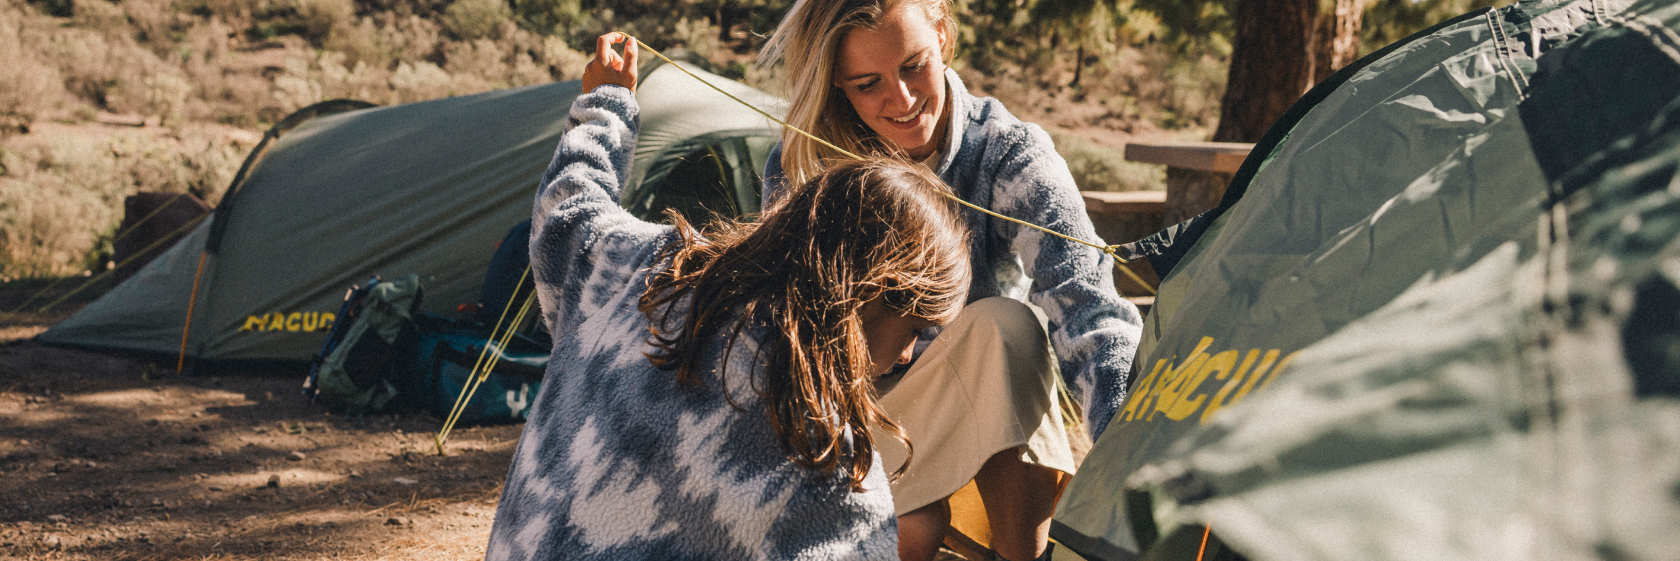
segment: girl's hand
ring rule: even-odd
[[[638,47],[634,38],[619,32],[610,32],[600,36],[597,40],[597,48],[594,58],[586,66],[582,80],[582,89],[585,94],[604,84],[616,84],[634,91],[637,79]],[[621,42],[625,44],[624,53],[622,57],[611,47]]]

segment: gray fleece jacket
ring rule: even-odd
[[[747,382],[755,347],[750,331],[724,362],[721,340],[709,352],[714,366],[701,372],[704,385],[678,384],[674,372],[658,370],[646,358],[649,321],[637,308],[649,275],[669,265],[660,251],[679,240],[672,228],[639,221],[618,205],[638,136],[637,104],[629,89],[607,84],[575,100],[569,114],[575,126],[565,134],[539,186],[533,216],[531,259],[545,321],[555,339],[545,379],[516,451],[492,529],[485,559],[694,560],[897,560],[896,522],[892,501],[878,455],[861,492],[851,492],[845,473],[823,474],[789,462],[770,429],[758,397]]]
[[[1081,404],[1093,437],[1099,436],[1113,414],[1124,403],[1126,378],[1141,338],[1141,317],[1135,306],[1118,295],[1113,282],[1114,260],[1099,250],[964,208],[971,234],[971,255],[974,274],[969,301],[999,295],[1030,302],[1044,310],[1049,319],[1049,336],[1066,384]],[[952,116],[946,148],[934,171],[963,199],[992,211],[1100,244],[1073,179],[1047,133],[1035,124],[1019,121],[995,99],[972,96],[954,71],[947,70]],[[765,200],[773,200],[786,186],[779,144],[770,154],[765,175]]]

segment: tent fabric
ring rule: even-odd
[[[1391,302],[1303,351],[1288,377],[1138,471],[1129,485],[1147,490],[1181,512],[1166,517],[1207,523],[1256,559],[1673,559],[1680,551],[1680,416],[1680,320],[1680,100],[1680,5],[1651,2],[1632,7],[1622,23],[1593,33],[1542,58],[1531,97],[1512,115],[1465,145],[1514,147],[1507,152],[1464,151],[1449,157],[1386,208],[1384,213],[1341,236],[1354,247],[1381,228],[1434,230],[1441,206],[1463,206],[1485,214],[1489,224]],[[1481,168],[1475,160],[1513,158],[1528,174]],[[1414,250],[1399,242],[1378,243],[1373,254],[1390,255]],[[1324,259],[1361,258],[1362,250],[1325,251]],[[1519,192],[1485,201],[1483,194]]]
[[[1189,523],[1205,524],[1251,559],[1535,558],[1557,546],[1578,552],[1586,541],[1528,539],[1561,528],[1533,507],[1535,489],[1557,481],[1554,472],[1580,468],[1578,484],[1645,462],[1620,444],[1596,441],[1582,448],[1620,454],[1596,475],[1591,464],[1552,463],[1539,450],[1564,438],[1535,424],[1537,411],[1588,400],[1631,402],[1612,368],[1580,366],[1593,396],[1562,394],[1552,386],[1578,355],[1625,368],[1620,342],[1603,340],[1571,353],[1547,347],[1578,327],[1560,325],[1564,307],[1543,289],[1562,266],[1547,240],[1584,196],[1552,191],[1571,172],[1586,184],[1607,179],[1606,152],[1647,127],[1677,92],[1669,2],[1528,2],[1466,18],[1382,54],[1317,103],[1260,162],[1245,191],[1196,236],[1174,231],[1183,258],[1167,276],[1149,319],[1129,400],[1093,449],[1057,511],[1051,535],[1091,559],[1134,559],[1145,552],[1148,539]],[[1673,448],[1672,413],[1641,401],[1638,407],[1608,407],[1601,414],[1656,421],[1649,430],[1625,427],[1604,436]],[[1669,365],[1666,334],[1647,336],[1648,362]],[[1619,325],[1631,312],[1608,306],[1604,326]],[[1654,514],[1675,507],[1671,497],[1644,500]],[[1609,514],[1590,523],[1621,532]],[[1676,481],[1659,468],[1646,483]]]
[[[459,304],[476,301],[489,258],[508,227],[529,218],[536,182],[566,126],[566,113],[581,84],[571,81],[398,106],[358,110],[310,119],[281,134],[214,218],[138,275],[38,337],[48,343],[171,354],[178,350],[197,265],[211,222],[223,230],[219,250],[208,256],[194,309],[187,354],[208,361],[306,361],[319,346],[345,289],[374,275],[420,274],[428,287],[422,310],[447,315]],[[698,83],[671,65],[658,65],[645,71],[638,92],[644,134],[633,161],[634,171],[688,155],[667,150],[695,137],[774,139],[780,130],[765,118]],[[779,105],[773,97],[677,62],[775,113]],[[742,152],[732,167],[750,169],[763,165]],[[656,186],[635,184],[646,193]]]

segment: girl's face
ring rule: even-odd
[[[901,2],[895,9],[884,15],[876,29],[853,29],[843,38],[834,78],[834,85],[842,90],[863,122],[879,135],[904,149],[915,159],[925,158],[936,150],[945,128],[947,103],[942,44],[949,39],[921,9],[908,2]]]
[[[866,303],[859,312],[859,318],[863,325],[864,334],[871,358],[870,377],[875,378],[888,374],[896,364],[907,364],[912,360],[914,344],[921,332],[934,324],[922,318],[903,314],[890,308],[878,298]]]

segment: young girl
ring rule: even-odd
[[[1043,555],[1060,473],[1071,474],[1074,468],[1053,396],[1056,367],[1080,404],[1093,437],[1099,434],[1124,396],[1125,379],[1140,336],[1141,315],[1113,289],[1113,260],[1099,251],[967,209],[963,214],[971,233],[972,301],[955,323],[981,327],[943,330],[896,385],[882,394],[881,403],[917,446],[905,475],[892,483],[905,560],[930,559],[949,525],[948,497],[972,480],[984,500],[995,551],[1008,560],[1023,561]],[[1069,170],[1042,129],[1014,118],[997,100],[972,96],[948,65],[957,40],[950,0],[798,0],[776,30],[764,52],[765,60],[785,62],[790,123],[850,151],[892,151],[937,173],[961,198],[996,212],[1087,240],[1097,239]],[[766,166],[766,200],[799,195],[799,185],[827,171],[841,154],[788,130]],[[1048,333],[1035,319],[1022,301],[1029,300],[1047,315]],[[897,458],[890,443],[881,444],[889,465]]]
[[[569,115],[572,122],[542,180],[534,211],[531,257],[543,314],[555,340],[547,377],[514,457],[488,545],[487,559],[897,559],[896,526],[886,474],[899,467],[883,463],[875,451],[880,442],[903,437],[874,401],[872,380],[909,358],[908,349],[921,329],[948,322],[965,300],[969,278],[966,233],[932,174],[911,165],[879,160],[834,166],[767,210],[756,224],[729,223],[702,236],[674,215],[675,227],[639,222],[617,204],[636,142],[635,45],[630,40],[621,59],[611,46],[628,38],[613,32],[602,37]]]

